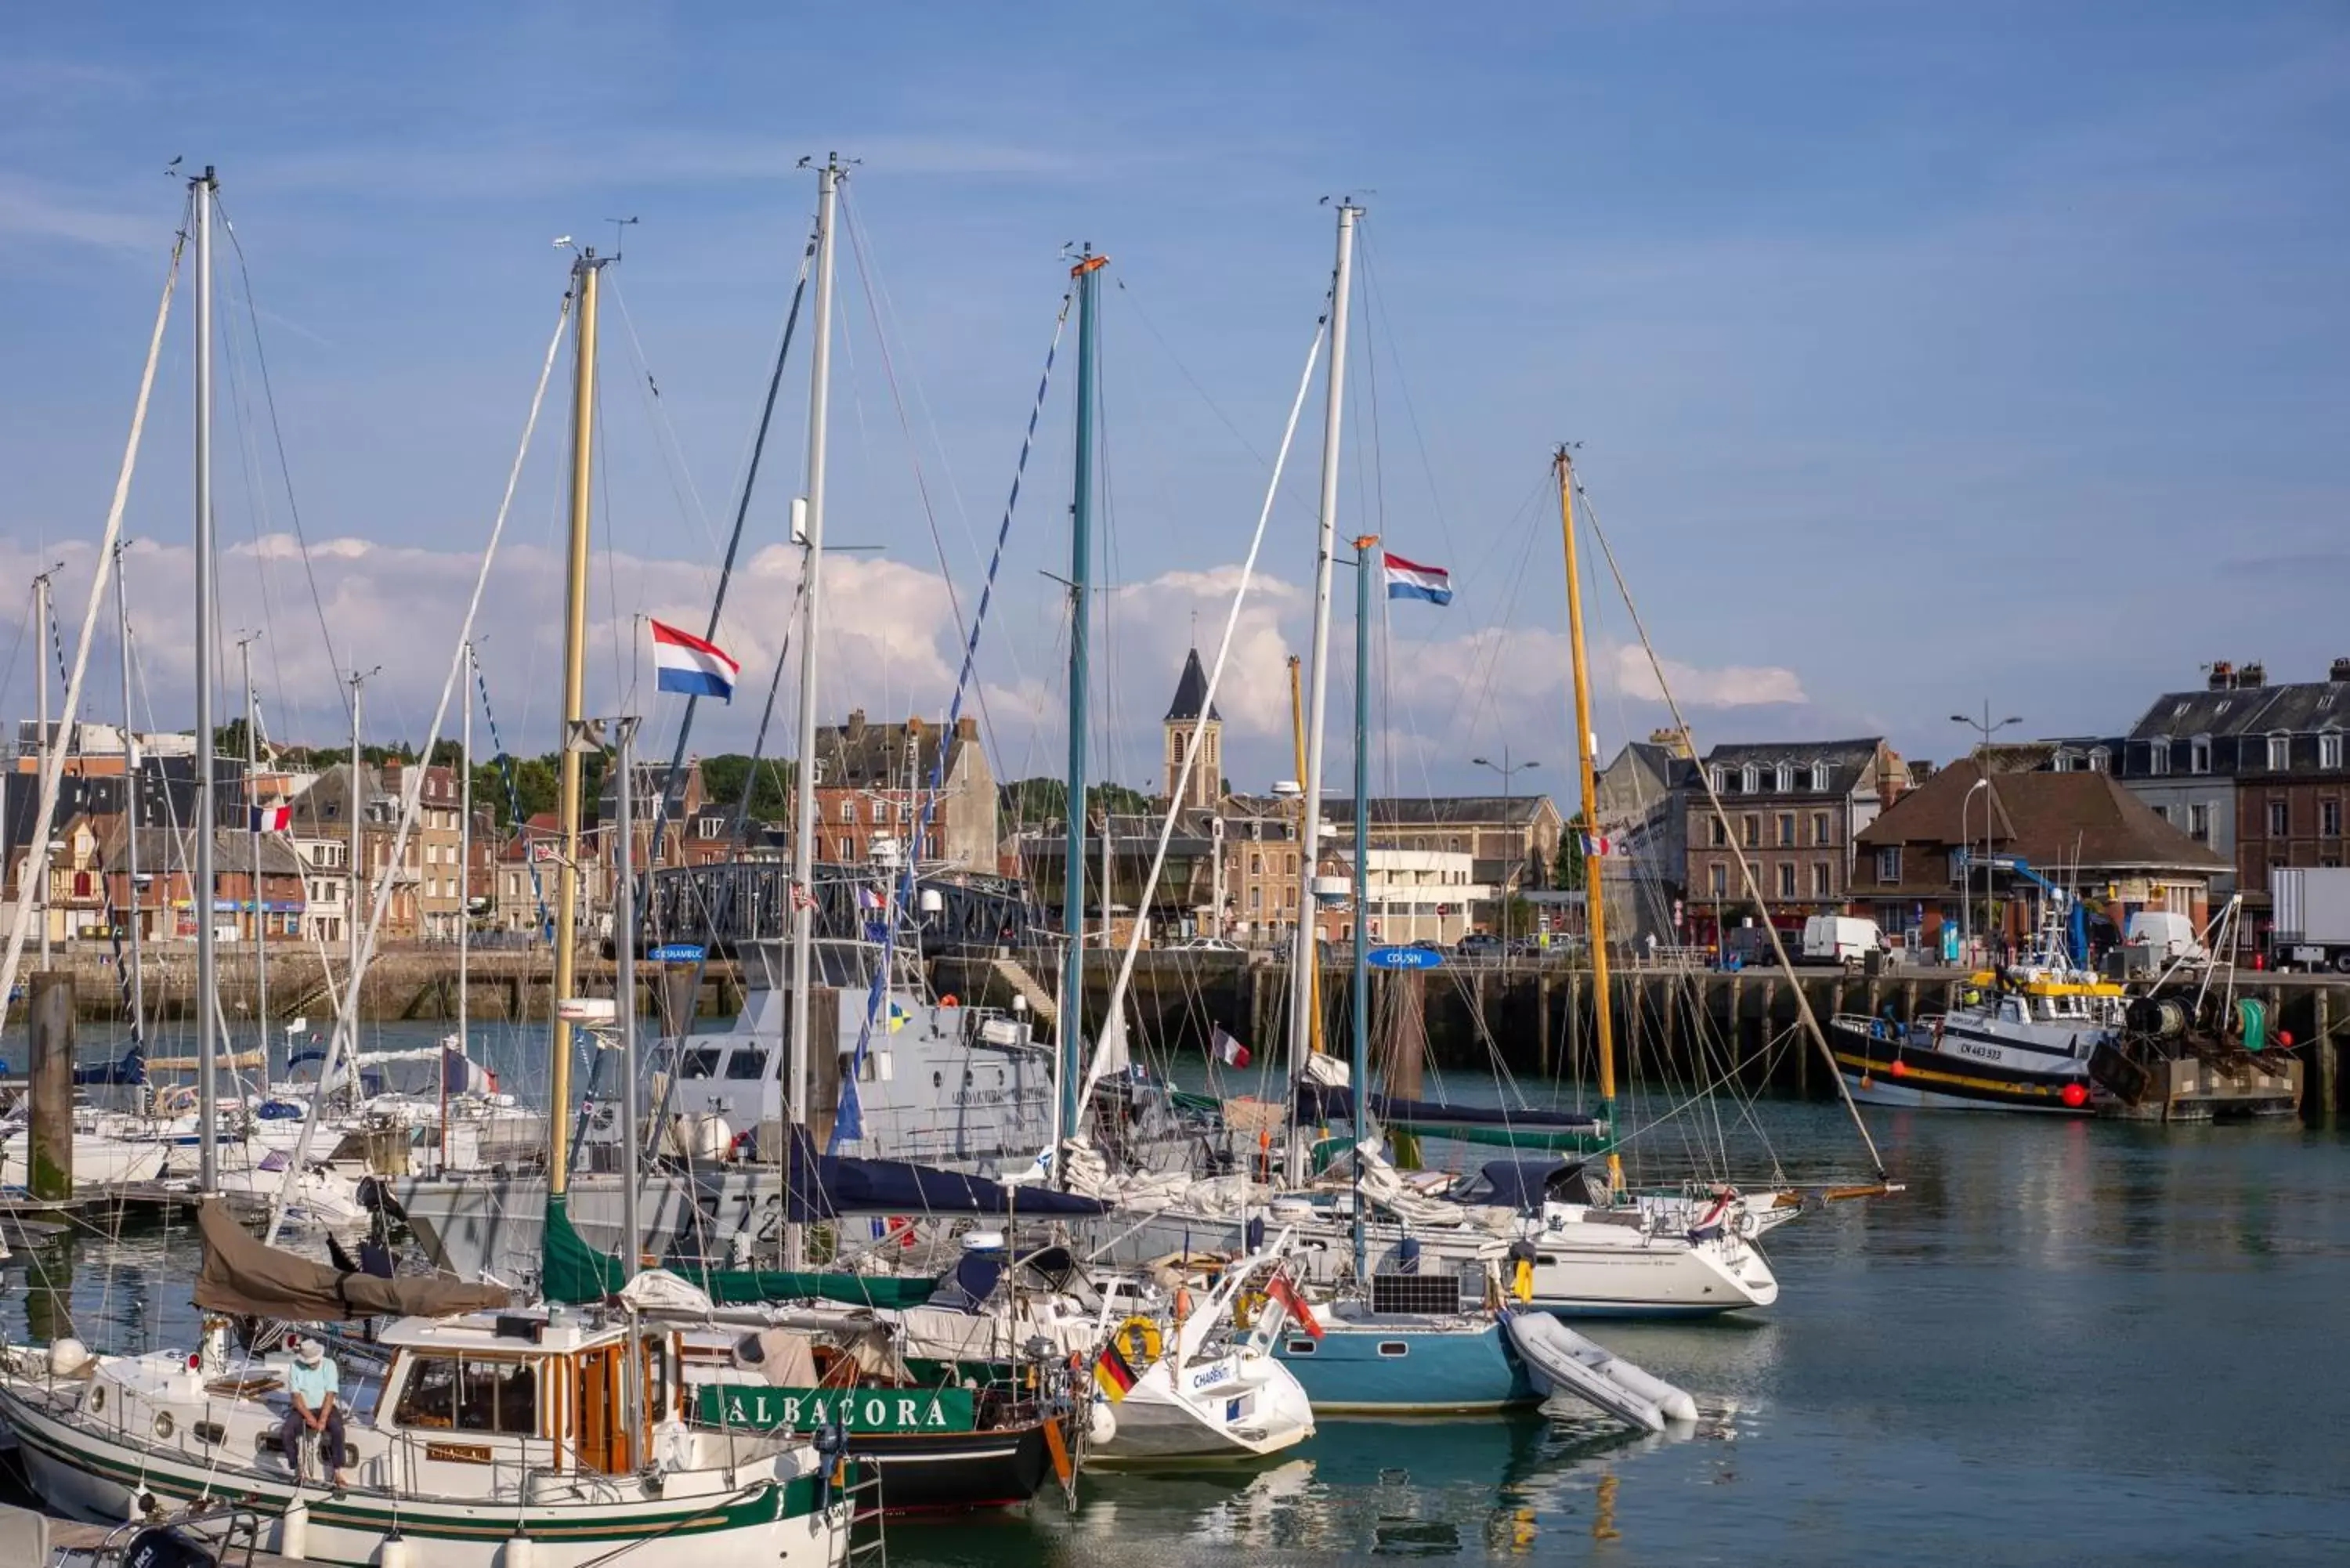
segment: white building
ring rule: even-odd
[[[1400,944],[1425,940],[1450,946],[1470,929],[1471,906],[1494,897],[1491,886],[1472,881],[1474,858],[1469,852],[1373,847],[1369,848],[1365,878],[1370,937],[1382,944]],[[1351,877],[1351,846],[1340,857],[1343,874]],[[1340,938],[1352,938],[1351,922],[1342,919]]]

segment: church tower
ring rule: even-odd
[[[1163,722],[1166,796],[1173,799],[1187,747],[1204,707],[1207,715],[1201,743],[1201,753],[1180,803],[1185,808],[1212,808],[1222,796],[1221,715],[1208,702],[1208,682],[1195,647],[1189,653],[1172,701]]]

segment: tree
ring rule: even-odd
[[[1584,817],[1578,811],[1568,822],[1561,838],[1553,871],[1553,887],[1558,889],[1571,891],[1585,888],[1586,863],[1582,844]]]

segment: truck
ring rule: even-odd
[[[2271,936],[2271,960],[2279,969],[2289,965],[2310,970],[2328,968],[2350,974],[2350,867],[2276,867],[2270,872],[2270,888],[2273,901],[2273,919]]]
[[[1806,919],[1801,940],[1801,956],[1805,961],[1839,963],[1850,969],[1861,966],[1872,952],[1881,955],[1879,963],[1898,962],[1898,950],[1892,950],[1874,919],[1834,915],[1814,915]]]

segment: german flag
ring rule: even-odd
[[[1094,1365],[1097,1386],[1112,1403],[1121,1400],[1137,1381],[1137,1376],[1113,1340],[1105,1345]]]

